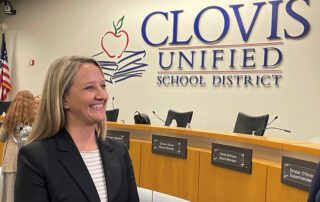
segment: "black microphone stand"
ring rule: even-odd
[[[114,109],[114,97],[112,97],[112,101],[113,111]]]
[[[158,116],[155,112],[154,110],[153,113],[159,120],[160,120],[164,123],[166,122]]]
[[[278,116],[275,116],[275,118],[265,126],[261,126],[261,127],[254,131],[252,131],[252,135],[255,135],[256,133],[262,131],[260,130],[265,130],[267,127],[268,126],[273,123],[277,118],[278,120]]]
[[[254,134],[261,131],[261,130],[272,129],[280,130],[288,133],[292,133],[290,132],[292,131],[284,129],[276,127],[266,127],[268,126],[275,121],[278,117],[277,115],[273,120],[264,127],[262,129],[261,127],[257,130],[256,131],[252,131],[252,135],[256,135]]]

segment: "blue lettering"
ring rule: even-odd
[[[170,52],[170,57],[171,55],[170,59],[171,57],[170,64],[169,65],[165,67],[164,65],[163,67],[162,60],[163,52],[159,52],[159,64],[161,68],[165,70],[171,68],[173,62],[173,58],[174,52]]]
[[[232,86],[233,81],[232,83],[232,77],[233,76],[229,75],[227,77],[227,84],[228,86]]]
[[[201,86],[205,86],[206,84],[206,82],[204,80],[202,75],[200,75],[200,82],[199,82]]]
[[[289,15],[293,18],[300,22],[304,27],[304,28],[303,32],[299,35],[297,36],[293,36],[289,34],[288,33],[286,29],[284,29],[285,38],[292,38],[296,39],[302,37],[307,34],[310,28],[310,25],[308,21],[300,15],[293,11],[292,9],[292,5],[295,0],[291,0],[287,3],[286,8],[286,10]],[[309,0],[304,0],[308,6],[309,6]]]
[[[174,76],[171,76],[171,85],[174,85],[175,82],[177,86],[179,83],[179,76],[176,76],[176,79],[174,79]]]
[[[180,84],[183,84],[181,85],[186,86],[188,84],[188,80],[189,81],[187,76],[181,76],[180,79]],[[184,78],[184,82],[183,80]]]
[[[173,26],[173,38],[171,43],[168,43],[173,45],[178,44],[188,44],[190,41],[192,37],[191,35],[187,41],[178,41],[177,37],[178,33],[178,14],[182,12],[183,12],[183,10],[179,10],[177,11],[171,11],[172,14],[173,12],[173,17],[174,21]]]
[[[278,9],[278,5],[282,2],[284,1],[280,0],[278,1],[269,1],[270,4],[272,4],[272,16],[271,29],[271,33],[269,37],[266,38],[268,39],[279,39],[281,38],[277,36],[277,27]]]
[[[161,76],[157,76],[157,84],[159,85],[163,84],[162,83],[161,77],[162,78]]]
[[[272,75],[272,77],[273,77],[275,81],[275,85],[278,86],[279,85],[278,81],[279,83],[279,79],[283,78],[282,77],[281,75]]]
[[[213,66],[211,67],[216,68],[216,61],[219,60],[223,60],[223,55],[219,57],[217,57],[217,53],[224,53],[224,50],[213,50]]]
[[[247,85],[248,82],[250,84],[253,85],[251,81],[251,76],[249,76],[245,75],[245,78],[244,85]]]
[[[248,30],[248,32],[246,32],[243,24],[242,19],[239,12],[239,7],[243,6],[243,4],[235,5],[230,5],[231,8],[233,8],[238,24],[242,37],[244,41],[247,41],[249,37],[259,12],[261,8],[265,3],[266,2],[260,2],[258,3],[254,3],[254,5],[257,5],[256,11],[254,16],[251,22],[250,26]]]
[[[259,85],[260,78],[258,74],[256,77],[256,86],[260,86]]]
[[[190,77],[190,84],[194,86],[197,85],[198,81],[199,80],[197,76],[193,75]]]
[[[230,66],[228,66],[232,68],[230,69],[234,69],[234,55],[236,51],[236,49],[230,49],[231,53],[231,57]]]
[[[263,86],[270,86],[270,76],[268,75],[263,75],[261,78],[261,82]],[[266,84],[265,79],[269,80],[268,81]]]
[[[228,31],[230,22],[228,14],[223,8],[216,6],[211,6],[209,7],[208,7],[199,12],[199,13],[196,17],[194,23],[194,30],[195,34],[199,40],[200,40],[205,43],[213,43],[219,41],[225,36]],[[224,18],[224,28],[222,34],[215,40],[211,40],[211,41],[204,39],[200,33],[199,28],[199,22],[202,15],[206,10],[210,10],[208,9],[215,9],[219,10],[222,14]]]
[[[205,55],[206,51],[204,50],[202,50],[201,53],[201,66],[200,66],[203,70],[205,67],[204,65],[205,61]]]
[[[214,86],[219,86],[221,82],[221,80],[220,76],[215,76],[214,74],[213,78],[212,83]]]
[[[233,77],[237,78],[236,79],[236,82],[239,87],[240,83],[239,85],[240,81],[243,77],[242,75],[237,75]]]
[[[170,81],[166,82],[165,79],[170,79],[170,76],[163,76],[163,84],[166,86],[170,85]]]
[[[181,61],[182,58],[184,58],[184,60],[188,63],[191,68],[193,68],[194,55],[195,51],[191,51],[191,61],[187,58],[183,52],[179,51],[179,64],[178,68],[182,68]]]
[[[247,48],[249,49],[243,49],[243,65],[241,67],[247,68],[250,67],[255,67],[255,64],[253,60],[254,60],[254,55],[248,56],[248,51],[255,53],[255,49],[251,49]],[[248,65],[247,62],[248,60],[252,60],[253,62],[253,64],[252,65]]]
[[[168,35],[162,42],[158,43],[152,43],[148,38],[146,32],[146,26],[148,21],[151,16],[159,14],[164,16],[166,19],[167,21],[168,19],[168,14],[164,12],[157,11],[152,13],[151,13],[144,19],[141,29],[141,33],[143,38],[146,43],[152,46],[158,46],[165,45],[167,41],[168,37]]]
[[[282,54],[280,50],[274,47],[270,48],[263,48],[264,50],[264,62],[263,67],[274,67],[278,66],[282,59]],[[278,60],[272,65],[268,65],[268,54],[269,50],[273,50],[277,51],[278,55]]]

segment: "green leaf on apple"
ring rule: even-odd
[[[123,24],[123,21],[125,16],[123,16],[117,23],[117,25],[115,25],[114,21],[113,24],[115,32],[113,33],[117,34],[118,30],[120,30]]]

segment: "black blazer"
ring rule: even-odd
[[[320,163],[319,163],[314,175],[311,185],[308,198],[308,202],[320,202]]]
[[[99,202],[100,200],[93,181],[85,164],[72,138],[66,130],[62,129],[57,135],[46,139],[34,142],[20,149],[18,157],[17,173],[15,185],[15,202]],[[107,192],[108,202],[135,202],[139,201],[131,159],[125,146],[113,140],[109,139],[105,141],[98,139],[98,144],[102,160],[107,188]]]

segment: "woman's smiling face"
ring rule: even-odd
[[[108,95],[105,88],[105,81],[103,76],[99,68],[95,65],[90,63],[86,63],[81,66],[76,74],[69,90],[64,97],[63,103],[66,110],[66,120],[68,124],[72,125],[74,124],[86,126],[92,126],[103,121],[105,121],[106,117],[105,113],[107,100],[108,100]]]

